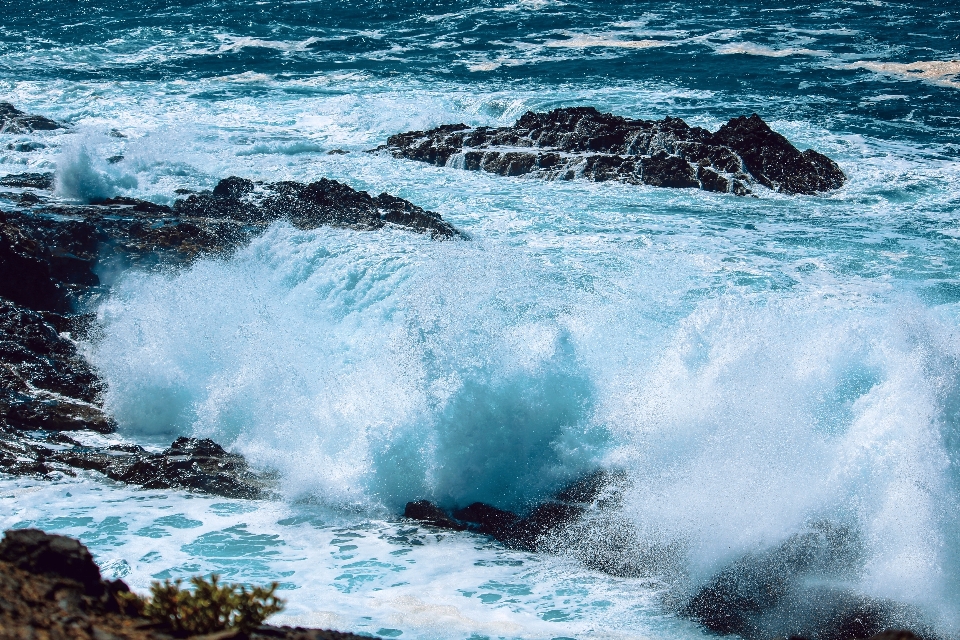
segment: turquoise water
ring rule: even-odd
[[[184,494],[129,490],[90,476],[53,484],[2,480],[0,526],[40,526],[82,537],[112,574],[143,590],[152,579],[216,571],[238,581],[281,581],[290,604],[278,621],[360,630],[388,637],[701,637],[696,625],[674,616],[669,602],[745,553],[767,549],[824,519],[856,530],[864,551],[838,582],[860,594],[912,604],[945,636],[960,630],[958,509],[960,437],[960,145],[960,30],[956,8],[934,3],[633,4],[540,1],[509,3],[160,2],[150,3],[6,3],[0,34],[0,92],[22,109],[69,121],[71,131],[4,137],[47,145],[29,154],[0,148],[0,172],[55,170],[61,198],[76,200],[107,192],[171,203],[176,188],[210,187],[227,174],[272,180],[334,178],[375,194],[386,191],[438,212],[472,237],[468,242],[436,242],[404,232],[300,231],[279,223],[234,256],[176,270],[101,274],[113,292],[97,309],[101,331],[84,349],[109,383],[108,403],[126,440],[163,445],[177,435],[209,436],[278,476],[278,500],[248,503]],[[398,132],[452,123],[506,126],[526,111],[584,104],[631,117],[679,116],[712,130],[733,116],[757,112],[801,149],[814,148],[837,160],[850,179],[842,189],[816,198],[760,192],[758,199],[640,186],[502,178],[364,153]],[[425,497],[452,508],[478,499],[520,511],[597,466],[625,470],[632,484],[610,525],[644,544],[676,550],[671,566],[640,567],[640,578],[614,578],[587,569],[571,554],[540,556],[508,551],[471,534],[433,534],[396,519],[406,501]]]

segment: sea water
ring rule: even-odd
[[[120,425],[112,439],[161,448],[180,435],[213,438],[277,479],[273,500],[251,501],[123,487],[90,473],[58,481],[0,478],[0,527],[37,527],[78,537],[91,548],[106,574],[144,592],[154,580],[212,573],[250,584],[279,581],[288,608],[273,621],[408,638],[700,638],[704,633],[670,604],[745,554],[763,552],[825,520],[854,530],[860,545],[848,571],[830,579],[851,592],[915,606],[940,635],[960,633],[960,75],[960,10],[943,2],[634,3],[627,6],[587,1],[388,2],[171,0],[76,2],[4,0],[0,40],[0,96],[24,110],[69,122],[70,130],[2,137],[0,172],[55,171],[57,195],[68,202],[120,194],[171,204],[177,189],[209,188],[228,174],[264,180],[335,179],[376,195],[384,190],[439,213],[471,238],[441,243],[405,231],[299,230],[281,221],[229,257],[205,257],[189,267],[100,273],[111,294],[96,302],[97,329],[82,349],[109,385],[105,403]],[[675,116],[714,130],[731,117],[756,112],[801,149],[814,148],[837,160],[850,180],[841,190],[818,196],[784,196],[760,189],[757,198],[618,184],[507,178],[364,153],[395,133],[447,124],[508,126],[526,111],[580,105],[639,119]],[[398,518],[408,500],[429,499],[451,509],[479,500],[521,512],[597,467],[623,472],[629,484],[612,518],[641,545],[670,548],[672,559],[617,578],[585,567],[575,555],[514,552],[475,534],[435,531]]]

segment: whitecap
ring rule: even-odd
[[[720,54],[741,54],[758,56],[773,57],[808,56],[820,57],[831,56],[830,52],[823,50],[818,50],[806,48],[795,48],[791,47],[779,49],[753,43],[745,42],[741,43],[733,43],[716,48],[716,52]]]
[[[846,68],[855,69],[866,69],[881,74],[908,80],[922,80],[936,85],[960,88],[960,60],[942,61],[918,61],[910,63],[901,63],[861,60],[851,64]]]
[[[639,40],[623,40],[603,36],[583,35],[574,35],[566,40],[557,40],[549,41],[544,44],[548,47],[559,48],[579,48],[602,47],[637,49],[650,48],[668,46],[672,46],[675,44],[668,41],[647,39]]]

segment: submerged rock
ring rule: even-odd
[[[42,130],[51,130],[63,128],[63,125],[43,116],[26,114],[18,109],[8,102],[0,102],[0,133],[10,133],[19,134]]]
[[[813,194],[839,188],[847,178],[836,163],[812,149],[801,153],[785,137],[773,131],[757,114],[732,119],[715,133],[699,127],[690,127],[681,119],[668,117],[660,121],[634,120],[600,112],[591,107],[573,107],[542,113],[527,112],[513,126],[499,128],[446,125],[427,131],[415,131],[391,136],[384,148],[397,157],[471,170],[481,170],[506,176],[532,175],[540,178],[568,180],[581,177],[596,181],[616,180],[627,183],[748,194],[755,183],[789,194]]]

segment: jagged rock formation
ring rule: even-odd
[[[272,478],[251,472],[242,456],[229,453],[210,439],[179,438],[163,452],[151,453],[136,445],[116,445],[105,447],[87,447],[62,432],[36,431],[24,434],[15,432],[0,433],[0,470],[13,475],[28,475],[36,477],[54,477],[58,474],[75,475],[77,470],[96,471],[113,480],[150,489],[184,489],[228,497],[252,499],[268,497]]]
[[[141,617],[126,601],[122,594],[129,594],[130,588],[121,580],[104,581],[89,551],[77,540],[36,530],[27,529],[6,532],[0,544],[0,640],[172,640],[171,631],[162,625]],[[334,631],[263,625],[242,636],[237,630],[228,630],[215,635],[221,640],[231,638],[297,640],[360,640],[360,636]]]
[[[250,473],[241,457],[228,454],[212,441],[176,444],[160,455],[138,449],[86,449],[63,433],[85,429],[107,434],[116,428],[102,406],[103,383],[78,351],[75,340],[87,330],[91,317],[76,312],[86,301],[105,292],[96,271],[108,259],[112,268],[149,267],[161,264],[183,265],[204,254],[222,254],[243,245],[272,222],[283,218],[303,230],[328,225],[372,231],[392,224],[440,239],[461,237],[460,232],[433,213],[385,193],[375,197],[326,178],[308,185],[292,182],[265,184],[234,177],[221,180],[215,189],[177,200],[172,207],[120,196],[84,206],[61,203],[43,192],[54,184],[51,174],[20,174],[0,178],[0,185],[21,190],[0,194],[12,207],[0,210],[0,472],[49,478],[78,469],[95,470],[112,479],[151,488],[178,487],[236,497],[261,497],[267,481]]]
[[[0,102],[0,133],[8,133],[19,134],[42,130],[51,130],[63,128],[63,125],[43,116],[26,114],[18,109],[8,102]]]
[[[591,107],[560,108],[547,113],[526,112],[513,126],[499,128],[446,125],[427,131],[417,131],[393,135],[383,147],[396,157],[471,170],[481,170],[506,176],[532,175],[540,178],[565,180],[584,178],[596,181],[615,180],[628,183],[680,188],[692,188],[747,195],[759,184],[782,193],[811,194],[838,189],[847,179],[837,164],[815,150],[799,151],[783,136],[771,130],[759,116],[733,118],[715,133],[687,125],[682,119],[668,117],[660,121],[635,120],[602,113]]]

